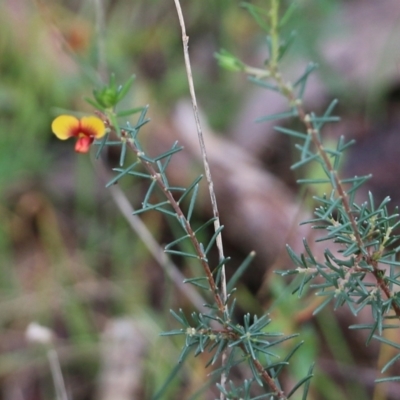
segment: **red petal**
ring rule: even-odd
[[[78,139],[75,146],[75,151],[79,153],[86,153],[88,152],[93,141],[93,138],[91,138],[87,136],[82,136],[78,138]]]

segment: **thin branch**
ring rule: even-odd
[[[176,7],[180,24],[181,25],[182,33],[183,48],[188,81],[192,102],[194,115],[198,136],[206,177],[208,183],[214,218],[216,218],[214,226],[216,232],[220,227],[219,215],[213,182],[209,166],[205,144],[201,126],[196,97],[194,86],[188,47],[189,38],[186,34],[185,24],[179,0],[174,0]],[[226,302],[226,284],[225,269],[223,265],[221,275],[221,296],[224,302]],[[221,262],[224,258],[221,232],[218,236],[216,241],[219,253],[219,258]]]
[[[55,388],[57,400],[68,400],[68,398],[63,377],[58,356],[55,349],[49,349],[47,353],[47,357],[49,362],[51,372]]]
[[[182,36],[183,50],[188,81],[192,101],[194,116],[196,124],[199,142],[203,160],[203,163],[208,184],[213,213],[215,220],[213,225],[216,232],[220,227],[220,222],[219,215],[213,182],[208,162],[206,149],[199,116],[197,103],[192,74],[188,46],[189,38],[186,33],[185,23],[181,7],[179,0],[174,0],[182,32]],[[225,268],[224,264],[221,268],[221,296],[224,306],[227,300],[226,277]],[[218,250],[220,263],[224,260],[224,253],[221,233],[219,233],[216,239],[216,243]],[[220,382],[222,388],[225,388],[227,377],[223,371]],[[222,366],[226,365],[227,357],[227,350],[222,351]],[[225,396],[221,391],[220,400],[224,400]],[[225,314],[227,311],[225,306],[225,308]]]

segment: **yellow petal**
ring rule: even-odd
[[[81,118],[80,123],[80,133],[84,133],[86,135],[92,136],[96,138],[100,138],[104,136],[106,132],[105,126],[103,122],[100,118],[93,116],[89,116],[91,117],[85,117]]]
[[[53,120],[51,127],[54,134],[61,140],[65,140],[71,137],[76,135],[76,133],[79,128],[79,121],[76,117],[68,115],[61,115]]]

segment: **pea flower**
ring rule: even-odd
[[[54,134],[61,140],[66,140],[71,137],[76,137],[77,139],[75,147],[75,151],[79,153],[87,153],[94,139],[98,139],[104,136],[107,131],[103,122],[100,118],[94,116],[84,117],[80,119],[70,115],[61,115],[54,119],[51,126]]]

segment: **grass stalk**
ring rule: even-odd
[[[189,38],[186,33],[185,23],[181,7],[179,0],[174,0],[182,33],[183,50],[190,93],[192,102],[194,117],[196,124],[197,131],[206,177],[208,184],[214,219],[214,230],[217,232],[220,228],[220,224],[219,213],[214,188],[213,182],[209,166],[205,144],[200,121],[191,67],[189,52],[188,47]],[[226,308],[225,306],[227,299],[226,278],[225,267],[224,264],[221,268],[221,300],[224,306],[224,312],[226,312]],[[224,253],[221,233],[219,233],[216,239],[216,243],[218,250],[220,263],[224,258]],[[222,388],[225,388],[227,378],[225,373],[222,373],[220,383]],[[224,350],[222,354],[222,365],[226,365],[227,355],[227,350]],[[224,400],[225,396],[221,391],[220,400]]]

